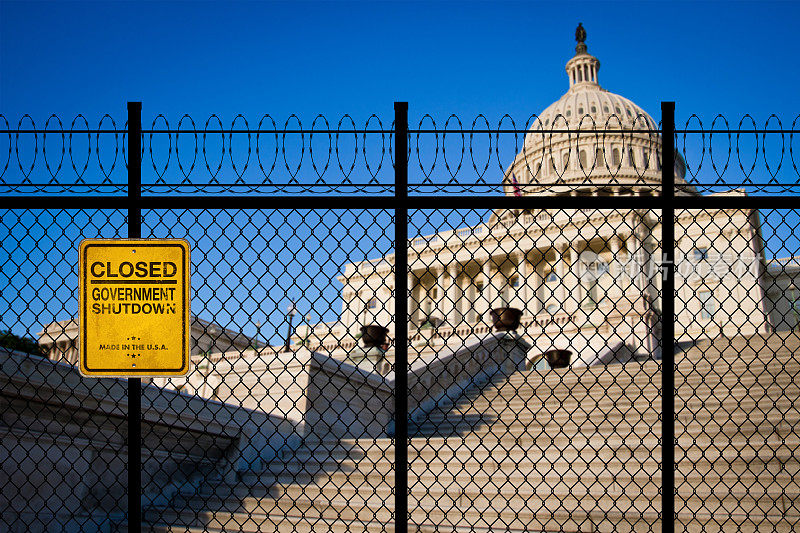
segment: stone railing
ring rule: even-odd
[[[381,375],[367,371],[347,362],[343,362],[323,353],[312,352],[304,347],[298,347],[287,352],[248,352],[240,358],[224,359],[215,364],[211,373],[195,377],[189,376],[189,382],[198,381],[225,395],[219,399],[230,405],[236,405],[247,410],[283,419],[294,428],[292,432],[297,440],[347,437],[376,436],[382,433],[389,419],[386,407],[393,405],[389,399],[392,393]]]
[[[408,409],[410,426],[409,431],[413,431],[413,426],[423,422],[428,413],[440,405],[456,401],[469,386],[486,382],[499,371],[511,372],[524,365],[526,355],[531,346],[516,333],[500,332],[458,340],[458,344],[445,345],[429,356],[420,358],[411,368],[408,375]],[[392,388],[394,384],[394,376],[390,374],[387,380]]]
[[[305,438],[322,439],[329,436],[342,437],[377,437],[384,436],[394,407],[394,383],[388,381],[385,377],[320,353],[310,353],[307,366],[308,382],[305,397],[308,406],[305,416]]]
[[[0,349],[0,445],[2,466],[0,504],[3,523],[20,524],[20,531],[114,531],[117,523],[123,523],[127,505],[127,382],[121,379],[84,379],[75,367],[26,354]],[[236,406],[208,400],[149,385],[143,387],[142,408],[142,471],[143,505],[162,505],[180,490],[191,490],[213,470],[231,481],[243,473],[260,470],[293,440],[293,426],[280,418]]]
[[[394,371],[383,376],[324,354],[300,350],[295,354],[305,367],[304,376],[291,375],[292,381],[305,383],[305,390],[292,400],[295,405],[303,405],[302,433],[306,439],[379,437],[393,434],[395,378]],[[509,371],[524,366],[527,351],[532,347],[516,333],[489,333],[461,339],[451,345],[443,344],[434,352],[416,359],[408,373],[408,410],[411,425],[424,418],[425,414],[441,403],[459,397],[469,385],[486,381],[503,368]],[[279,376],[275,375],[276,382],[289,381]]]

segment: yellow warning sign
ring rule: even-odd
[[[92,377],[111,376],[146,377],[185,375],[188,371],[190,350],[190,249],[187,241],[180,239],[155,240],[147,239],[85,239],[80,243],[80,336],[79,345],[81,374]]]

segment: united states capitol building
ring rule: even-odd
[[[531,357],[552,349],[570,350],[573,366],[616,363],[660,357],[662,281],[660,266],[662,247],[660,211],[643,209],[494,210],[482,223],[410,239],[407,280],[410,291],[408,333],[412,343],[410,362],[491,332],[490,309],[510,306],[523,311],[520,332],[533,347]],[[523,147],[499,179],[507,196],[642,196],[659,194],[661,182],[661,142],[656,121],[633,101],[602,88],[599,81],[600,61],[588,52],[585,42],[579,39],[575,54],[566,64],[568,91],[538,115],[526,136]],[[676,341],[684,341],[796,328],[800,306],[797,258],[766,261],[758,210],[679,210],[676,228]],[[298,325],[292,337],[292,349],[304,348],[375,371],[376,360],[366,360],[358,348],[361,326],[373,324],[388,327],[390,342],[384,358],[390,363],[394,356],[395,313],[394,256],[390,255],[346,265],[339,277],[341,310],[337,321]],[[215,343],[206,333],[196,332],[192,336],[208,340],[206,351],[192,356],[197,366],[246,357],[252,342],[232,343],[224,339]],[[55,342],[45,326],[40,341],[55,359],[75,360],[74,336]],[[208,390],[209,372],[196,371],[187,379],[158,380],[190,391]],[[679,153],[674,168],[680,195],[699,195],[685,179],[685,165]],[[281,346],[257,350],[280,359]],[[745,191],[729,190],[715,195],[742,196]],[[569,128],[571,133],[551,133]]]
[[[450,344],[461,345],[467,337],[491,331],[490,308],[513,307],[523,311],[521,332],[534,347],[531,356],[555,348],[573,351],[573,365],[592,365],[660,357],[662,278],[660,271],[662,221],[659,211],[639,209],[506,210],[495,210],[480,224],[413,238],[409,244],[409,333],[413,348],[410,360]],[[600,63],[580,40],[575,55],[566,64],[569,91],[539,114],[526,137],[523,149],[508,166],[502,181],[505,195],[570,196],[638,196],[659,194],[661,179],[661,136],[651,132],[659,127],[647,112],[628,99],[602,88],[598,76]],[[798,314],[797,261],[766,262],[758,210],[679,210],[676,226],[676,341],[696,340],[723,335],[751,335],[757,331],[795,328]],[[344,360],[357,341],[361,325],[385,325],[394,335],[394,255],[348,265],[340,277],[342,310],[338,321],[300,327],[294,341]],[[674,168],[680,195],[699,195],[685,180],[685,165],[679,153]],[[591,134],[596,129],[625,129],[625,134]],[[583,135],[549,132],[566,129],[588,131]],[[732,190],[714,194],[741,196],[745,191]]]
[[[408,522],[421,531],[662,531],[664,497],[672,497],[676,514],[669,527],[689,531],[796,531],[800,513],[797,413],[800,336],[799,258],[771,259],[764,249],[771,230],[757,209],[678,209],[676,222],[675,331],[662,331],[662,223],[660,210],[638,208],[635,198],[660,193],[661,144],[655,120],[636,104],[599,86],[599,60],[588,53],[580,25],[575,56],[566,63],[569,90],[537,117],[520,151],[497,180],[508,196],[622,196],[631,198],[631,208],[589,209],[492,210],[478,223],[429,235],[416,235],[408,242],[408,320],[396,323],[394,255],[345,264],[339,277],[341,312],[335,321],[297,326],[287,346],[263,346],[258,340],[197,317],[192,322],[192,368],[185,378],[155,378],[141,390],[143,521],[154,531],[383,531],[397,516],[394,507],[396,454],[392,451],[407,445]],[[0,356],[0,385],[6,394],[3,472],[12,473],[0,494],[0,519],[22,531],[55,531],[50,519],[68,531],[109,531],[126,520],[117,500],[125,500],[126,444],[118,436],[129,389],[125,380],[83,380],[76,367],[11,351]],[[44,325],[39,340],[51,359],[73,363],[78,329],[75,319]],[[675,396],[673,494],[666,494],[662,399]],[[675,390],[664,389],[660,348],[663,335],[673,335],[682,352],[675,357]],[[408,328],[410,369],[400,382],[392,367],[396,327]],[[522,310],[521,325],[514,333],[493,331],[489,311],[502,306]],[[365,349],[359,336],[365,324],[388,327],[387,345]],[[571,352],[571,368],[542,369],[535,361],[553,349]],[[409,441],[403,444],[395,433],[396,399],[407,402]],[[679,154],[674,168],[681,195],[700,195],[685,179],[685,165]],[[626,130],[598,141],[593,129]],[[551,133],[565,128],[587,130],[587,135]],[[717,195],[742,196],[746,192],[732,189]]]

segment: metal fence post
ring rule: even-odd
[[[395,118],[395,218],[395,406],[395,533],[404,533],[408,532],[408,407],[407,403],[408,385],[408,275],[408,210],[407,206],[408,192],[408,102],[394,102]]]
[[[141,382],[141,378],[128,378],[128,531],[141,531]],[[142,102],[127,102],[128,116],[128,238],[141,238],[141,118]]]
[[[663,276],[662,293],[662,437],[662,530],[666,532],[673,531],[675,526],[675,350],[674,332],[675,328],[675,283],[674,278],[675,264],[675,102],[662,102],[662,198],[663,202],[662,221]]]

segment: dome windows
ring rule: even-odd
[[[596,106],[592,105],[591,108],[591,113],[594,114],[598,111],[597,110]]]
[[[606,104],[605,106],[603,106],[604,113],[608,114],[609,112],[609,108]]]
[[[578,109],[578,113],[579,115],[583,115],[584,113],[584,109],[583,107],[579,107]]]

